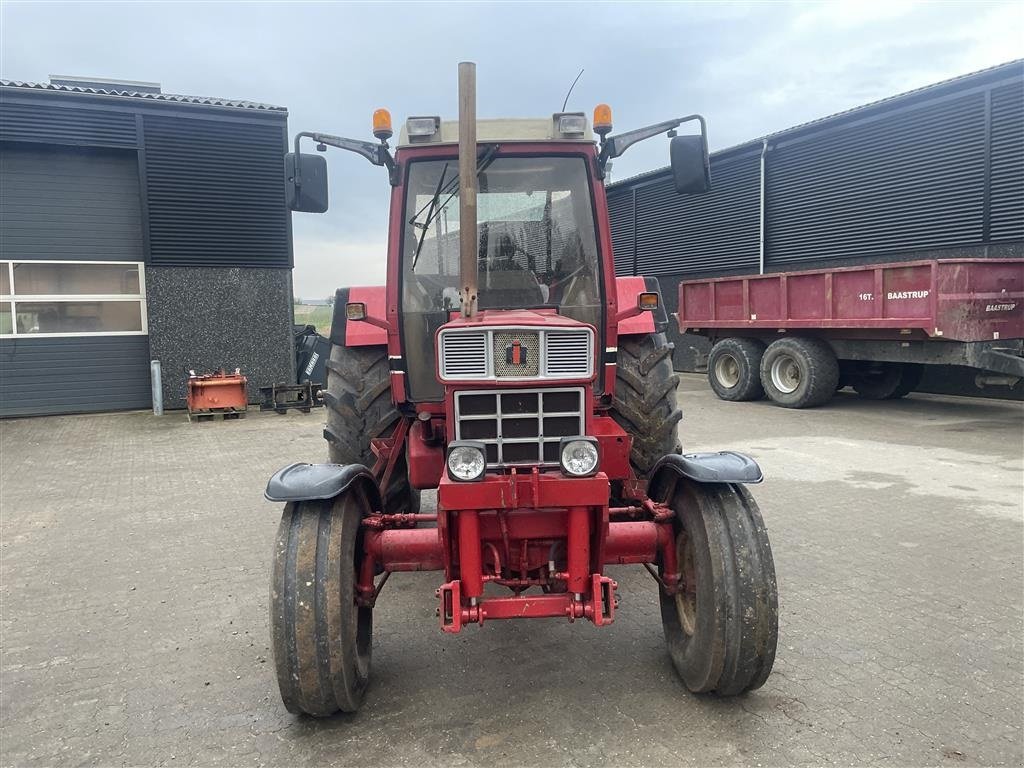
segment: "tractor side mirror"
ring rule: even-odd
[[[313,213],[323,213],[327,211],[329,202],[326,158],[319,155],[288,153],[285,158],[286,200],[288,208],[294,211]]]
[[[703,194],[710,190],[711,184],[709,159],[706,138],[702,135],[673,136],[670,141],[670,163],[675,189],[678,194]]]

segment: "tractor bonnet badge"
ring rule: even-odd
[[[506,349],[506,362],[512,365],[519,366],[525,364],[528,353],[528,348],[518,340],[514,340]]]

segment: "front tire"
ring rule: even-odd
[[[676,512],[676,543],[680,577],[679,590],[673,597],[661,592],[661,610],[667,647],[674,666],[686,687],[694,693],[714,692],[724,696],[737,695],[763,686],[772,668],[776,652],[778,629],[777,588],[773,560],[767,532],[757,505],[744,486],[724,483],[706,484],[680,479],[667,502]]]
[[[765,349],[764,344],[758,340],[745,338],[727,338],[719,341],[712,347],[708,361],[708,375],[710,386],[720,399],[728,401],[747,401],[761,399],[765,394],[760,379],[760,365]]]
[[[661,456],[681,451],[677,426],[682,414],[676,404],[676,391],[680,378],[674,371],[672,360],[673,345],[668,342],[664,333],[653,333],[648,335],[619,337],[615,390],[611,415],[632,438],[630,462],[637,477],[644,478]]]
[[[789,408],[805,408],[819,406],[829,401],[837,390],[839,379],[839,367],[837,358],[829,344],[819,338],[780,338],[769,345],[761,361],[760,371],[761,381],[767,395],[775,404]]]
[[[362,558],[361,520],[370,511],[363,494],[354,486],[334,500],[292,502],[285,506],[276,541],[271,588],[271,634],[280,694],[288,712],[324,717],[340,711],[355,712],[361,705],[369,680],[372,639],[372,609],[356,605],[356,586]]]

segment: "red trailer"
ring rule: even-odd
[[[978,385],[995,384],[1014,386],[1024,375],[1024,258],[931,260],[689,281],[679,284],[678,320],[681,331],[706,335],[713,343],[708,362],[709,383],[721,400],[755,400],[766,395],[779,406],[798,408],[824,404],[840,388],[851,385],[863,398],[876,399],[900,398],[917,388],[925,364],[953,364],[979,369]]]

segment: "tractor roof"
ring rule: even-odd
[[[477,121],[477,143],[502,142],[523,142],[554,141],[572,143],[594,143],[594,138],[589,122],[583,113],[557,113],[549,118],[526,118],[486,119]],[[442,121],[438,118],[422,118],[412,117],[401,127],[397,147],[408,147],[458,143],[458,121]],[[435,119],[436,130],[431,135],[409,135],[409,122]],[[564,133],[559,131],[560,120],[563,116],[582,120],[582,132]]]

